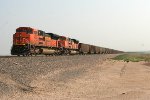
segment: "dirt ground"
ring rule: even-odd
[[[83,57],[74,57],[72,61],[76,61],[76,65],[72,62],[70,63],[71,60],[68,57],[68,60],[65,59],[61,61],[64,62],[69,66],[70,65],[74,67],[64,68],[58,67],[57,66],[55,70],[50,70],[46,69],[47,71],[48,72],[42,74],[38,74],[34,72],[30,73],[27,76],[26,74],[22,72],[23,73],[23,77],[22,74],[17,74],[21,77],[18,82],[17,78],[15,81],[12,76],[16,74],[12,74],[7,73],[5,67],[1,67],[0,78],[0,98],[3,100],[59,100],[150,100],[150,64],[145,62],[129,62],[129,63],[121,61],[116,61],[106,58],[112,58],[110,57],[101,57],[97,56],[91,57],[92,56],[87,56],[87,58],[83,59]],[[20,68],[19,69],[15,69],[16,73],[21,73]],[[22,66],[17,66],[18,61],[16,65],[16,67],[20,67]],[[30,82],[27,82],[28,79],[29,80],[30,78]],[[13,67],[9,67],[10,70]],[[32,68],[32,66],[30,70],[34,70]],[[23,79],[23,81],[19,81],[22,79]],[[86,64],[84,61],[87,61]],[[24,82],[25,79],[27,81],[25,82]],[[81,61],[82,58],[83,61]]]

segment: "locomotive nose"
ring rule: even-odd
[[[24,45],[29,43],[29,37],[31,37],[27,34],[25,33],[27,32],[16,32],[14,36],[14,44],[19,45]]]

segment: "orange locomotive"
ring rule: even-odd
[[[79,42],[77,40],[64,37],[65,36],[61,36],[51,33],[46,33],[43,31],[39,30],[29,27],[20,27],[16,29],[16,32],[13,36],[13,45],[11,50],[11,54],[14,55],[18,55],[18,56],[22,55],[24,56],[42,54],[48,55],[59,54],[73,54],[78,52],[78,46]]]
[[[79,41],[75,39],[68,38],[64,36],[60,36],[59,39],[59,46],[61,49],[63,54],[74,54],[78,53],[78,49]]]

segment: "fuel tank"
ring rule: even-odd
[[[56,50],[44,48],[42,48],[41,50],[40,48],[40,53],[43,54],[48,54],[46,55],[51,54],[57,53],[56,52]]]

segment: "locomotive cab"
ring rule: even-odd
[[[69,46],[69,42],[67,38],[67,37],[64,36],[60,36],[59,39],[59,47],[67,48],[68,50]]]
[[[71,39],[72,41],[72,49],[76,49],[77,50],[78,49],[79,41],[75,39]]]
[[[37,34],[38,32],[39,31],[32,28],[28,27],[20,27],[16,29],[16,32],[13,36],[13,44],[16,45],[20,45],[33,44],[33,41],[30,41],[36,36],[33,34]]]
[[[32,45],[36,45],[37,41],[38,41],[37,38],[38,34],[38,30],[28,27],[20,27],[16,29],[16,33],[13,35],[13,45],[11,50],[11,54],[14,55],[24,55],[28,53]]]

